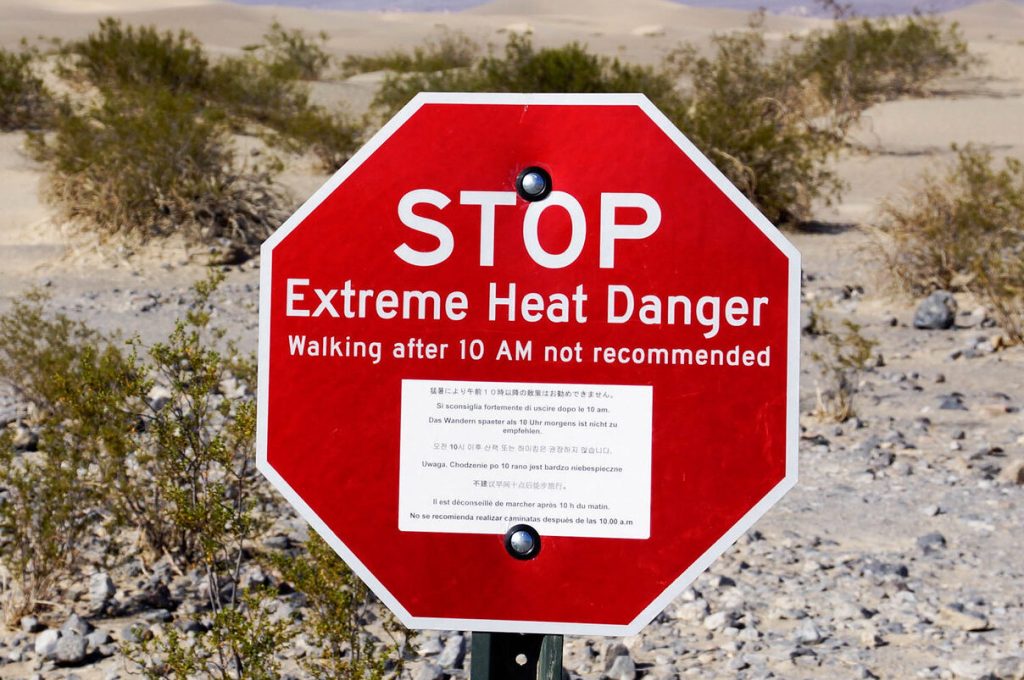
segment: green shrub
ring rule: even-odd
[[[658,104],[673,103],[675,94],[672,79],[668,74],[650,67],[634,65],[591,53],[582,45],[573,43],[557,48],[535,48],[530,37],[513,34],[509,38],[502,56],[490,55],[481,57],[469,67],[426,72],[394,73],[388,75],[375,96],[373,107],[384,116],[393,115],[419,91],[550,92],[555,93],[616,92],[644,92]]]
[[[401,73],[428,73],[471,66],[478,56],[479,48],[468,36],[457,32],[445,31],[437,38],[429,39],[424,45],[415,47],[412,51],[394,50],[378,55],[350,55],[345,58],[342,64],[343,73],[348,76],[366,72],[385,70]]]
[[[810,117],[813,102],[808,99],[805,83],[790,49],[769,50],[761,30],[756,29],[712,37],[713,55],[701,56],[692,48],[679,49],[671,57],[672,66],[690,83],[683,91],[681,105],[667,113],[678,126],[771,221],[788,225],[808,219],[814,200],[829,202],[838,196],[843,186],[830,163],[841,147],[842,131]]]
[[[246,170],[235,161],[223,119],[200,115],[199,105],[188,94],[161,90],[106,91],[104,102],[90,107],[81,114],[68,110],[57,116],[55,136],[50,140],[36,139],[36,154],[51,165],[48,194],[68,218],[96,226],[103,234],[129,233],[141,239],[181,232],[192,241],[215,245],[224,257],[253,252],[284,216],[284,198],[273,189],[269,174],[257,168]]]
[[[304,657],[302,664],[313,677],[352,680],[380,680],[388,674],[401,676],[403,664],[403,651],[412,635],[396,622],[390,612],[380,606],[367,588],[322,539],[313,534],[306,543],[306,554],[273,556],[272,563],[296,590],[306,596],[310,614],[305,618],[314,642],[323,652],[319,658]],[[366,625],[378,614],[382,614],[381,627],[388,640],[380,644],[366,632]]]
[[[832,110],[846,114],[855,114],[874,103],[907,95],[920,96],[926,93],[927,86],[939,76],[963,71],[972,63],[965,41],[956,23],[947,25],[941,18],[914,14],[903,18],[859,19],[842,18],[831,29],[814,31],[804,42],[798,56],[798,65],[814,82],[822,99]]]
[[[203,624],[208,629],[200,635],[183,634],[175,625],[163,625],[162,635],[123,646],[122,650],[126,657],[144,677],[153,680],[172,678],[176,680],[191,680],[196,677],[245,680],[276,680],[281,677],[277,655],[293,634],[288,628],[289,622],[274,619],[267,610],[273,595],[264,589],[246,592],[237,606],[225,607],[213,612]]]
[[[879,225],[880,247],[876,250],[896,282],[907,291],[919,296],[938,289],[971,291],[984,301],[1011,341],[1024,342],[1024,164],[1013,158],[1007,159],[1002,168],[997,169],[989,152],[969,146],[958,150],[956,162],[941,175],[925,174],[916,188],[901,199],[887,201],[883,206]]]
[[[55,428],[45,428],[40,438],[39,451],[17,452],[8,433],[0,433],[0,565],[3,573],[0,579],[0,602],[6,623],[13,625],[24,615],[31,613],[54,599],[60,581],[71,572],[79,557],[81,544],[94,521],[90,514],[97,490],[81,483],[79,470],[88,463],[80,447],[64,440]]]
[[[63,51],[75,58],[74,69],[80,70],[94,84],[108,89],[117,88],[139,87],[168,90],[175,93],[194,93],[206,90],[209,85],[209,61],[201,45],[195,36],[185,31],[176,34],[169,32],[161,33],[151,26],[125,26],[120,19],[107,18],[100,21],[98,30],[82,40],[67,44]]]
[[[393,115],[419,91],[576,92],[642,92],[661,108],[773,221],[788,222],[806,218],[813,199],[834,197],[842,186],[827,164],[840,147],[841,137],[834,129],[817,127],[808,119],[805,88],[790,52],[770,56],[759,30],[741,34],[715,37],[715,56],[702,58],[690,47],[673,54],[669,69],[628,64],[589,52],[576,42],[559,48],[536,49],[528,36],[511,36],[501,56],[490,55],[480,58],[471,67],[430,72],[389,74],[376,94],[372,107],[383,116]],[[675,87],[678,76],[685,76],[690,86],[682,90]]]
[[[86,479],[89,465],[95,462],[94,443],[133,429],[137,421],[125,414],[125,392],[138,378],[130,361],[108,340],[87,326],[63,316],[51,317],[44,312],[45,296],[32,291],[13,303],[9,312],[0,318],[0,378],[14,387],[20,397],[34,405],[41,431],[38,453],[15,453],[9,439],[0,442],[0,486],[7,491],[0,509],[0,558],[7,572],[3,605],[9,621],[32,611],[51,596],[59,580],[74,569],[80,544],[96,520],[92,515],[100,502],[98,478]]]
[[[299,29],[287,30],[276,19],[263,37],[263,43],[247,49],[261,53],[261,61],[267,63],[272,74],[278,78],[288,80],[318,80],[330,65],[333,58],[322,49],[328,38],[327,33],[322,31],[312,38]]]
[[[39,129],[47,127],[50,123],[55,106],[51,96],[40,78],[33,73],[32,65],[36,55],[30,51],[15,53],[0,48],[0,131],[8,131],[20,129]]]

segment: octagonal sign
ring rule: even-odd
[[[799,256],[795,249],[647,99],[640,95],[421,94],[403,109],[262,246],[258,453],[260,469],[387,605],[411,628],[620,635],[636,633],[796,482]]]

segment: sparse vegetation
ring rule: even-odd
[[[37,156],[50,164],[48,193],[67,218],[85,222],[105,234],[129,234],[141,239],[181,232],[192,241],[217,246],[221,258],[235,259],[253,252],[284,216],[285,199],[273,186],[267,171],[258,167],[246,168],[235,159],[224,121],[200,115],[197,102],[187,94],[158,89],[108,92],[103,102],[78,113],[69,110],[57,116],[55,133],[47,142],[42,136],[36,139]]]
[[[770,50],[761,31],[755,28],[745,32],[714,36],[712,56],[701,56],[692,48],[684,48],[671,55],[673,65],[690,83],[683,93],[681,104],[667,114],[771,221],[790,225],[808,218],[812,202],[820,198],[828,202],[837,197],[843,185],[829,164],[841,147],[843,131],[810,116],[815,102],[808,98],[806,85],[792,52],[785,48],[777,52]]]
[[[271,73],[276,78],[286,80],[318,80],[333,61],[323,48],[328,38],[327,33],[322,31],[312,37],[297,29],[287,29],[275,20],[264,37],[264,42],[249,49],[262,53],[263,60],[267,63]]]
[[[61,585],[83,568],[83,545],[113,561],[128,556],[128,541],[144,547],[145,562],[170,558],[178,574],[197,569],[203,579],[193,596],[205,600],[189,633],[170,623],[156,637],[142,635],[121,650],[144,677],[277,678],[280,651],[296,631],[294,619],[278,613],[277,591],[256,584],[244,588],[240,570],[253,559],[253,543],[265,524],[256,510],[265,497],[254,464],[255,407],[253,358],[239,353],[211,324],[210,299],[221,279],[216,275],[196,284],[189,307],[166,341],[145,347],[136,339],[124,344],[62,314],[47,312],[45,295],[29,292],[0,318],[0,378],[32,405],[40,435],[37,451],[15,446],[11,430],[0,431],[0,564],[3,568],[0,594],[8,623],[61,595]],[[323,655],[307,662],[314,676],[375,680],[399,667],[407,636],[323,542],[309,542],[307,555],[276,555],[272,563],[310,603],[314,635]],[[388,641],[382,643],[366,631],[372,624]]]
[[[399,625],[390,613],[379,605],[368,589],[336,555],[327,543],[314,534],[305,544],[306,553],[297,555],[274,555],[272,562],[287,582],[306,595],[310,612],[308,621],[315,644],[325,651],[322,657],[304,658],[301,665],[314,677],[349,680],[379,680],[389,673],[401,675],[404,650],[413,634]],[[381,630],[388,640],[381,646],[365,629],[378,615]]]
[[[840,17],[831,29],[814,31],[804,42],[797,58],[798,67],[812,79],[823,101],[833,113],[843,116],[855,116],[871,104],[904,96],[920,96],[926,93],[928,85],[940,76],[965,70],[973,62],[968,53],[966,43],[956,23],[948,24],[938,17],[915,14],[907,17],[873,19]]]
[[[465,68],[450,68],[435,71],[404,68],[405,64],[419,59],[414,55],[392,55],[391,60],[403,67],[388,75],[375,96],[373,107],[383,118],[390,117],[420,91],[555,92],[644,92],[656,102],[661,102],[674,96],[673,82],[667,74],[650,67],[627,64],[619,60],[593,54],[580,44],[573,43],[557,48],[535,48],[529,35],[511,34],[502,55],[489,54],[481,57]]]
[[[35,130],[47,127],[52,117],[55,107],[52,97],[41,80],[33,71],[32,66],[35,56],[34,52],[27,50],[13,52],[0,48],[0,131],[23,129]]]
[[[536,48],[529,36],[511,35],[501,55],[489,54],[474,58],[471,49],[444,51],[433,45],[410,52],[393,52],[374,59],[349,59],[350,68],[386,68],[391,71],[375,96],[373,106],[383,119],[393,114],[419,91],[574,92],[642,92],[661,108],[772,221],[789,225],[809,218],[813,202],[835,200],[843,187],[829,163],[843,147],[846,130],[865,108],[881,98],[920,93],[925,83],[940,74],[965,67],[967,50],[955,26],[946,28],[937,18],[914,17],[904,20],[840,20],[835,30],[819,32],[776,49],[768,44],[757,18],[749,31],[713,36],[711,55],[703,55],[690,45],[676,50],[661,68],[634,65],[591,53],[577,42],[557,48]],[[437,55],[457,52],[459,59],[443,59]]]
[[[394,50],[379,55],[348,55],[342,63],[343,74],[350,76],[359,73],[386,70],[396,73],[430,73],[471,66],[479,54],[479,46],[463,33],[444,31],[436,38],[429,39],[423,46],[415,47],[412,51]]]
[[[887,201],[883,206],[878,234],[884,241],[878,252],[897,283],[908,292],[918,295],[937,289],[964,290],[975,293],[990,309],[997,321],[1013,342],[1024,342],[1024,163],[1011,157],[998,169],[990,153],[975,147],[957,149],[957,160],[942,175],[926,174],[905,198]]]
[[[221,680],[277,680],[280,676],[280,663],[276,655],[294,634],[287,620],[275,620],[268,610],[273,595],[264,589],[255,589],[242,595],[237,606],[224,607],[213,612],[203,624],[209,630],[198,636],[184,634],[172,625],[163,626],[161,636],[142,640],[123,649],[126,657],[144,677],[153,680],[172,678],[176,680],[190,680],[199,676]]]
[[[854,400],[860,376],[871,364],[876,341],[866,338],[861,332],[861,327],[849,319],[841,319],[841,329],[836,331],[826,316],[825,306],[817,305],[811,309],[812,318],[811,329],[817,340],[818,349],[812,352],[812,358],[819,367],[820,379],[816,386],[816,404],[814,415],[823,421],[844,422],[855,415]]]

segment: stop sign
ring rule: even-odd
[[[647,99],[640,95],[421,94],[402,110],[262,246],[258,452],[260,470],[407,626],[420,628],[618,635],[638,632],[796,482],[798,422],[799,255],[795,249]]]

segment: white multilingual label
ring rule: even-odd
[[[399,529],[403,531],[504,534],[513,524],[527,523],[544,536],[559,536],[644,539],[650,536],[652,386],[642,386],[418,380],[402,380],[399,500]]]

